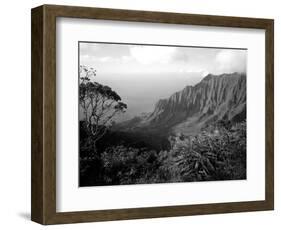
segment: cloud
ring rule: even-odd
[[[173,55],[175,52],[176,48],[172,47],[151,46],[150,46],[134,46],[130,47],[130,53],[133,58],[138,62],[142,64],[151,64],[158,63],[163,64],[167,63],[172,59]]]
[[[247,50],[208,48],[181,47],[163,46],[139,45],[111,44],[89,43],[80,43],[80,63],[89,66],[96,68],[100,72],[129,73],[179,73],[183,74],[198,73],[203,76],[207,73],[217,74],[237,72],[246,72],[247,58]]]
[[[114,61],[114,58],[107,56],[106,57],[102,57],[98,59],[100,62],[110,62]]]
[[[190,49],[186,48],[178,48],[177,47],[176,52],[173,53],[173,61],[178,62],[187,63],[191,58],[192,60],[192,55],[190,51]]]
[[[100,47],[94,44],[90,43],[79,43],[80,55],[85,56],[92,56],[99,51]]]
[[[123,55],[129,55],[129,47],[128,45],[116,44],[96,43],[82,42],[79,43],[80,47],[80,56],[87,55],[99,58],[102,57],[107,57],[109,56],[113,58],[118,58]]]
[[[222,73],[241,72],[246,72],[247,62],[247,51],[245,50],[221,50],[216,56],[214,65],[215,63],[215,68],[214,72],[218,73]]]
[[[126,64],[132,61],[134,59],[130,56],[122,56],[121,58],[121,62]]]

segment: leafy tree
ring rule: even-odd
[[[121,97],[114,91],[108,86],[92,81],[91,78],[92,76],[96,76],[96,72],[93,68],[89,68],[85,66],[80,66],[79,75],[80,75],[79,90],[79,102],[80,106],[83,111],[84,116],[83,118],[86,124],[88,130],[91,135],[93,143],[94,153],[97,154],[97,150],[96,145],[97,141],[101,139],[105,134],[108,129],[117,115],[126,111],[127,105],[121,101]]]

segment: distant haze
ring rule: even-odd
[[[121,121],[126,120],[145,112],[151,112],[156,102],[160,99],[169,97],[172,94],[183,89],[186,85],[193,85],[199,82],[205,76],[209,73],[216,74],[239,72],[246,72],[247,54],[247,50],[208,48],[180,47],[164,46],[129,45],[96,43],[84,43],[79,43],[80,47],[80,65],[84,65],[93,68],[97,71],[95,76],[92,80],[105,85],[109,86],[121,96],[123,102],[127,103],[128,109],[124,115],[117,120]]]

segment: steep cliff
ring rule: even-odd
[[[144,128],[154,130],[161,129],[170,130],[174,132],[191,133],[195,132],[201,128],[204,125],[210,122],[223,119],[234,121],[241,121],[246,119],[246,74],[236,73],[231,74],[213,75],[211,74],[207,75],[204,79],[194,86],[187,86],[182,90],[173,94],[169,98],[159,100],[156,104],[153,112],[137,119],[132,120],[122,125],[125,128],[130,130]]]

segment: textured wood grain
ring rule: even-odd
[[[273,62],[274,58],[273,25],[273,20],[267,19],[244,18],[186,14],[121,10],[81,7],[45,5],[32,9],[32,211],[32,220],[42,224],[51,224],[117,220],[176,216],[206,214],[225,213],[264,210],[272,210],[274,206],[274,91]],[[140,208],[96,211],[71,212],[57,213],[56,208],[56,17],[66,17],[96,19],[130,21],[134,22],[167,23],[194,25],[265,29],[266,33],[266,147],[265,153],[266,161],[266,200],[260,201],[194,205]]]
[[[32,23],[31,27],[32,37],[32,45],[31,49],[32,55],[32,77],[31,98],[32,102],[31,111],[31,125],[32,135],[31,142],[32,140],[31,151],[32,151],[31,158],[31,219],[40,223],[43,223],[44,214],[43,213],[43,209],[44,205],[43,200],[44,195],[43,194],[43,143],[43,7],[32,10]]]
[[[266,200],[273,210],[274,208],[274,22],[273,20],[268,23],[266,29],[266,55],[265,59],[266,73],[266,77],[265,81],[266,83],[265,87],[266,95],[266,117],[265,128],[266,132],[265,143],[266,170],[265,174],[266,182]]]

